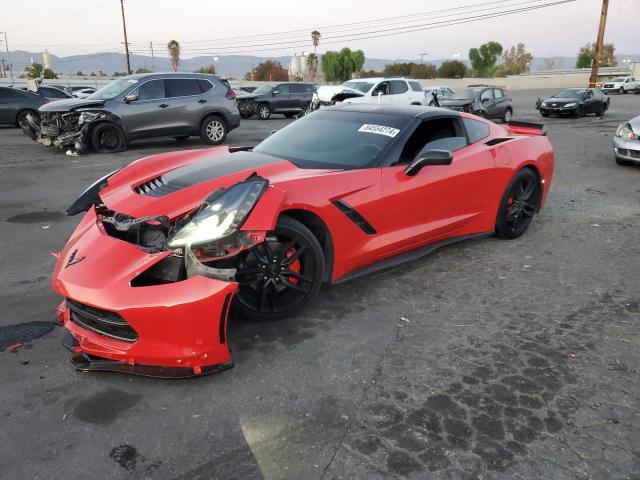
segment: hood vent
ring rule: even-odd
[[[134,190],[137,194],[155,197],[161,197],[175,192],[187,186],[189,186],[174,180],[170,183],[166,183],[163,176],[159,176],[135,187]]]

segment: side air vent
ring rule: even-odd
[[[166,183],[163,176],[160,176],[141,184],[134,188],[134,190],[137,194],[157,197],[161,197],[177,191],[187,186],[177,181],[173,180],[170,184]]]
[[[344,214],[351,220],[365,233],[369,235],[373,235],[377,233],[377,232],[373,227],[362,215],[350,206],[345,202],[341,200],[332,200],[332,203]]]
[[[493,146],[507,141],[512,140],[512,138],[493,138],[485,143],[485,145],[489,146]]]

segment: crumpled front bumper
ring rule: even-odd
[[[616,158],[628,161],[640,163],[640,140],[627,140],[620,137],[614,136],[613,139],[614,153]]]
[[[109,236],[97,220],[95,212],[92,208],[85,216],[58,258],[52,278],[52,288],[65,298],[57,310],[58,318],[70,334],[64,343],[76,353],[74,362],[79,370],[106,370],[169,378],[176,378],[213,373],[233,366],[226,339],[228,310],[238,284],[200,276],[195,276],[179,282],[147,286],[131,287],[131,280],[170,254],[170,252],[148,253],[134,245]],[[101,328],[102,323],[83,322],[68,306],[73,302],[85,306],[89,312],[105,313],[107,323],[112,316],[122,318],[136,333],[136,339],[115,338],[109,331]],[[88,323],[99,328],[87,328]]]

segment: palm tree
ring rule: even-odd
[[[318,64],[318,59],[316,54],[314,53],[309,53],[307,57],[307,69],[309,72],[312,80],[315,80]]]
[[[321,35],[319,31],[315,30],[311,32],[311,35],[312,41],[314,48],[314,54],[316,53],[319,43]]]
[[[170,57],[172,68],[174,72],[177,71],[180,59],[180,44],[176,40],[172,40],[168,42],[167,47]]]

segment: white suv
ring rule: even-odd
[[[317,93],[320,104],[332,104],[336,102],[411,105],[428,105],[429,101],[426,97],[423,89],[419,82],[415,80],[400,78],[363,78],[348,81],[337,87],[333,86],[320,87]]]
[[[637,89],[638,85],[634,77],[619,77],[611,80],[605,81],[602,86],[601,90],[606,93],[617,92],[621,94],[629,92],[633,92]]]

